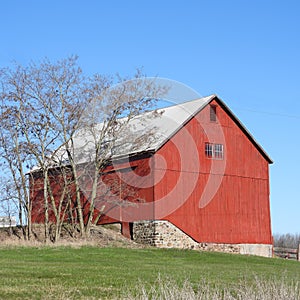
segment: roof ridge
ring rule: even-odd
[[[164,107],[158,108],[159,109],[163,109],[179,106],[193,102],[195,102],[205,98],[212,98],[218,96],[215,94],[212,94],[205,96],[190,100],[179,103],[178,103]]]

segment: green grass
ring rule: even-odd
[[[253,283],[257,277],[266,280],[281,280],[283,276],[288,281],[300,281],[300,262],[278,259],[271,259],[258,257],[180,250],[152,249],[104,248],[88,247],[75,248],[67,247],[44,247],[38,248],[28,247],[0,248],[0,299],[108,299],[121,297],[125,290],[134,288],[140,279],[147,286],[153,285],[157,279],[159,275],[164,278],[170,278],[180,284],[186,279],[195,285],[204,280],[212,285],[220,288],[233,286],[242,281]]]

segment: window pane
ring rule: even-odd
[[[223,159],[223,145],[221,144],[215,144],[214,147],[214,157],[216,158]]]
[[[205,143],[205,153],[206,157],[213,157],[213,144],[207,143]]]

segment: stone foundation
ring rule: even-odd
[[[243,254],[255,255],[267,257],[272,257],[272,245],[262,244],[228,244],[206,243],[198,243],[178,228],[168,221],[141,221],[133,223],[133,240],[139,243],[146,244],[161,248],[170,248],[191,249],[209,251]]]

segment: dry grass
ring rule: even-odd
[[[45,245],[44,237],[44,229],[42,225],[33,226],[32,238],[29,240],[24,240],[21,229],[16,227],[11,230],[4,228],[0,228],[0,248],[13,247],[43,247],[46,245],[48,247],[70,247],[79,248],[84,246],[99,247],[143,248],[144,246],[136,243],[128,239],[121,235],[120,231],[116,225],[106,226],[97,226],[92,229],[90,238],[81,238],[78,236],[72,237],[64,230],[60,239],[56,243],[49,242]]]
[[[174,280],[166,279],[162,279],[159,277],[156,283],[148,289],[141,281],[139,284],[134,290],[130,291],[123,295],[121,299],[132,300],[295,300],[300,299],[300,290],[298,282],[287,282],[284,278],[280,281],[274,280],[273,281],[269,280],[268,281],[257,278],[256,279],[254,284],[250,285],[246,282],[242,282],[230,289],[226,288],[223,289],[217,288],[207,282],[203,282],[196,286],[192,285],[187,279],[182,285],[178,285]]]

